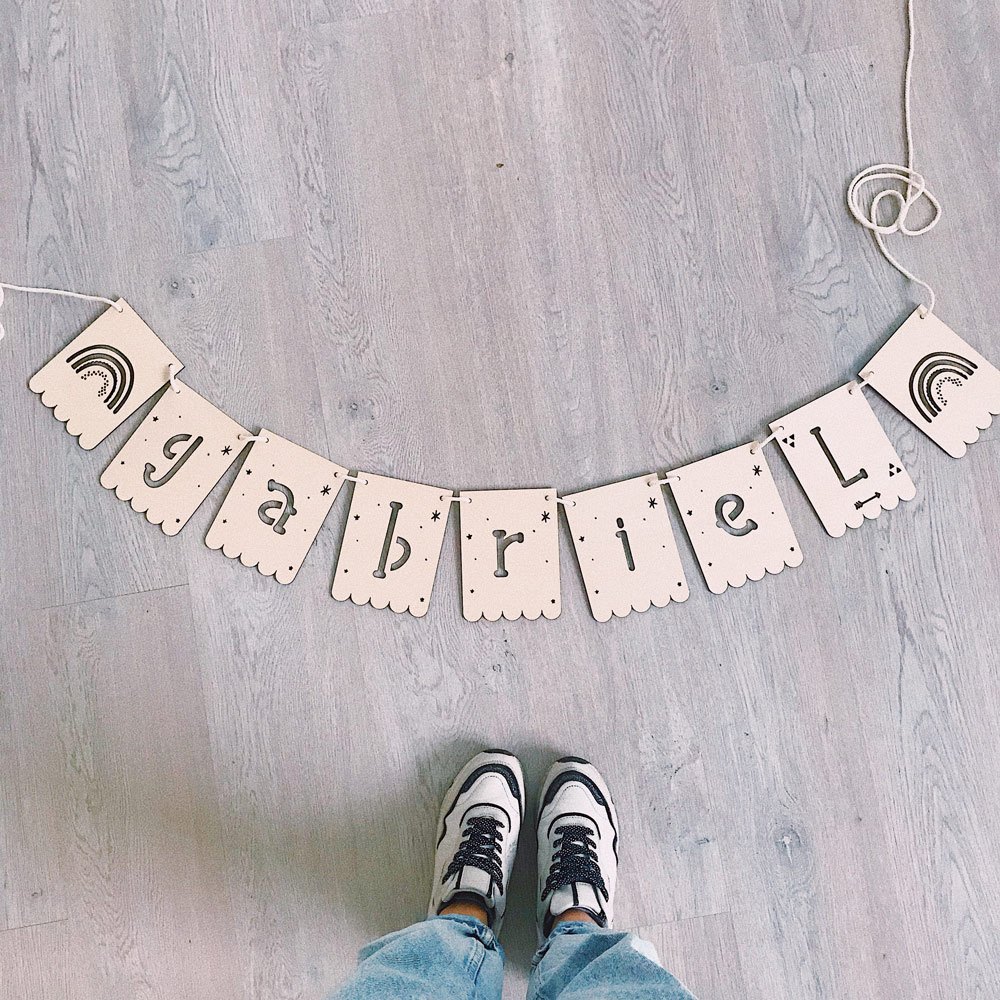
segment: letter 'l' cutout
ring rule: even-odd
[[[526,618],[557,618],[561,609],[559,584],[558,509],[553,488],[469,492],[461,494],[462,502],[458,504],[460,517],[463,614],[468,621]]]
[[[885,510],[895,509],[901,500],[911,500],[916,495],[915,487],[892,443],[886,435],[860,386],[844,385],[816,399],[771,423],[778,445],[828,534],[840,538],[849,528],[858,528],[867,520],[874,520]],[[839,462],[848,463],[848,468],[861,470],[850,478],[844,476]]]
[[[359,605],[370,602],[373,607],[421,617],[427,613],[433,588],[445,531],[451,509],[450,490],[359,472],[354,487],[333,583],[332,596],[339,601],[350,600]]]
[[[709,589],[719,595],[730,586],[742,586],[748,579],[759,580],[768,572],[775,574],[802,561],[802,553],[761,448],[745,444],[676,470],[672,474],[671,489]]]

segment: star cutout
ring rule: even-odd
[[[329,495],[331,491],[331,487],[328,485],[326,485],[322,488],[321,493],[323,495]]]
[[[441,515],[439,511],[434,511],[431,516],[432,520],[433,521],[437,521],[439,520]]]
[[[222,454],[224,455],[228,455],[230,454],[232,450],[231,446],[226,445],[222,450]]]
[[[579,536],[579,540],[581,543],[585,541],[584,536]]]
[[[246,471],[246,473],[248,476],[252,474],[252,470],[250,470],[249,467]]]
[[[354,516],[354,520],[356,521],[360,519],[360,515],[359,514],[355,514]]]
[[[541,518],[543,522],[548,522],[550,518],[550,514],[548,511],[544,511],[546,512],[543,512]]]
[[[688,517],[693,516],[693,511],[691,510],[689,510],[686,512]]]
[[[649,497],[648,504],[650,508],[655,508],[657,505],[657,499],[653,497]]]
[[[159,417],[154,415],[152,418],[153,422],[157,422],[159,418]]]
[[[470,540],[472,539],[472,535],[471,534],[467,534],[466,538],[468,539],[466,540]]]
[[[761,476],[761,466],[755,465],[753,468],[753,472],[754,476]]]

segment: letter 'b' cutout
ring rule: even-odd
[[[354,488],[335,574],[332,595],[338,601],[350,600],[359,605],[370,602],[372,606],[421,617],[427,613],[450,509],[450,490],[359,472]]]

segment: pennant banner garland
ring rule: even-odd
[[[880,163],[858,172],[847,189],[848,211],[870,232],[887,262],[928,294],[929,304],[916,309],[874,356],[859,380],[831,391],[772,422],[769,437],[688,464],[663,478],[644,476],[559,497],[553,488],[460,492],[348,470],[265,429],[254,436],[176,378],[183,365],[124,300],[0,283],[0,304],[5,288],[30,293],[50,293],[106,302],[110,307],[28,381],[85,450],[96,446],[169,382],[169,387],[101,475],[101,483],[169,535],[176,534],[235,462],[245,440],[252,442],[206,536],[206,544],[285,584],[292,582],[346,479],[355,483],[332,588],[332,598],[423,617],[427,612],[452,503],[459,503],[462,610],[467,621],[557,618],[561,611],[558,504],[564,507],[592,614],[599,622],[688,599],[688,588],[661,488],[667,482],[709,590],[716,594],[801,564],[802,552],[762,450],[775,440],[828,534],[836,538],[914,497],[915,486],[862,391],[868,384],[951,456],[959,459],[1000,411],[1000,371],[936,317],[933,287],[906,269],[885,245],[887,234],[919,236],[936,226],[942,207],[913,167],[910,93],[915,37],[912,0],[907,6],[910,31],[903,95],[908,164]],[[907,211],[923,198],[931,215],[918,229],[907,223]],[[873,182],[882,186],[865,207],[862,194]]]
[[[462,608],[466,620],[557,618],[561,612],[558,507],[563,505],[592,615],[598,622],[688,599],[689,591],[661,485],[667,482],[709,590],[716,594],[801,564],[802,552],[759,442],[736,447],[675,470],[664,479],[642,476],[560,497],[552,488],[460,492],[363,472],[351,477],[347,469],[265,429],[254,435],[175,377],[181,363],[123,300],[119,300],[31,378],[29,384],[86,449],[93,448],[159,390],[165,390],[101,475],[100,482],[170,536],[178,533],[243,452],[242,463],[206,535],[206,544],[284,584],[292,582],[346,480],[355,483],[332,587],[333,598],[420,617],[427,613],[452,504],[459,504]],[[950,454],[959,458],[1000,410],[1000,372],[923,307],[912,314],[873,359],[861,382],[844,385],[772,422],[772,435],[827,532],[835,538],[915,496],[915,486],[862,391],[866,381]]]

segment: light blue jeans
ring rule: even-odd
[[[336,994],[334,1000],[501,1000],[504,954],[492,931],[474,918],[461,916],[435,917],[377,940],[361,950],[356,976]],[[678,981],[657,963],[653,946],[629,933],[603,929],[586,922],[564,922],[556,927],[534,957],[527,1000],[695,1000]]]

